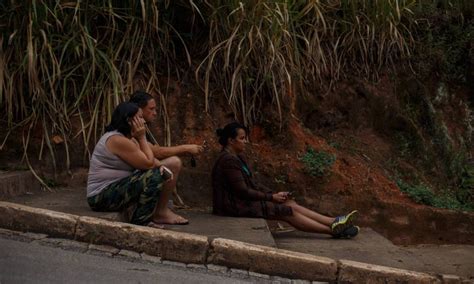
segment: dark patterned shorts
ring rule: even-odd
[[[136,208],[132,214],[131,223],[141,225],[146,225],[151,221],[155,207],[158,201],[162,189],[163,181],[158,168],[147,170],[137,170],[130,176],[113,183],[106,187],[103,191],[96,195],[88,198],[89,206],[95,211],[119,211],[123,210],[133,203],[137,204]]]

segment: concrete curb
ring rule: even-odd
[[[0,202],[0,227],[19,231],[41,233],[47,234],[51,236],[68,238],[73,239],[75,234],[75,229],[79,216],[43,209],[30,207],[13,203],[5,202]]]
[[[208,237],[178,232],[157,229],[89,217],[84,217],[0,201],[0,228],[18,231],[49,234],[49,236],[73,239],[97,245],[108,245],[160,257],[161,259],[188,263],[212,265],[221,265],[238,269],[244,269],[253,272],[314,281],[323,281],[343,283],[380,283],[462,283],[463,279],[454,275],[435,275],[345,260],[338,260],[279,249],[219,238],[211,241]]]
[[[265,274],[282,276],[292,278],[335,282],[337,273],[337,262],[333,259],[279,249],[268,247],[250,244],[242,242],[219,238],[211,241],[211,248],[208,259],[209,263],[247,270]]]
[[[97,244],[103,244],[140,252],[144,252],[150,255],[160,256],[163,259],[188,263],[205,263],[207,253],[209,246],[209,242],[207,237],[185,233],[163,230],[159,230],[147,227],[117,222],[113,222],[97,218],[89,217],[80,217],[78,220],[75,235],[75,240]]]
[[[338,283],[416,283],[442,283],[441,280],[434,276],[425,273],[417,272],[394,268],[357,262],[346,260],[339,260],[339,268]]]

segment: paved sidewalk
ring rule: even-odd
[[[165,229],[207,236],[211,238],[225,238],[264,246],[277,247],[265,221],[266,220],[251,218],[235,218],[216,216],[209,213],[210,208],[194,208],[187,210],[177,210],[177,212],[190,220],[190,225],[165,225]],[[31,191],[26,194],[6,199],[4,201],[45,209],[82,216],[88,216],[101,218],[113,221],[120,221],[120,214],[113,212],[95,212],[90,209],[85,198],[85,187],[69,187],[67,188],[57,188],[54,192],[36,191]]]
[[[469,278],[474,278],[474,246],[464,245],[424,245],[405,247],[393,245],[390,241],[369,228],[363,228],[359,236],[352,240],[335,240],[325,235],[313,234],[295,231],[286,233],[270,233],[265,221],[261,219],[237,218],[220,217],[209,214],[209,208],[194,208],[194,210],[180,210],[179,213],[190,219],[190,225],[184,226],[165,226],[170,230],[208,236],[213,239],[218,237],[284,249],[337,259],[344,259],[424,272],[430,272],[448,274],[453,274]],[[27,194],[11,198],[7,201],[39,208],[47,209],[84,216],[98,217],[115,221],[119,218],[117,213],[108,213],[94,212],[90,210],[84,197],[85,189],[81,187],[58,189],[54,192],[34,191]]]
[[[468,278],[474,278],[474,246],[466,245],[427,245],[405,246],[397,246],[392,243],[381,235],[369,228],[362,228],[359,236],[351,240],[337,240],[329,238],[325,235],[313,234],[297,231],[282,233],[274,233],[273,235],[278,248],[338,259],[345,259],[363,262],[404,269],[419,271],[429,273],[438,273],[459,275]]]
[[[269,232],[267,224],[263,219],[233,218],[214,216],[209,213],[210,207],[199,208],[193,207],[192,210],[182,210],[178,212],[190,219],[190,225],[184,226],[166,226],[167,230],[189,233],[206,236],[211,240],[215,238],[222,238],[271,247],[336,259],[342,259],[436,274],[452,274],[467,278],[474,279],[474,246],[464,245],[428,245],[403,247],[394,245],[381,235],[369,228],[363,228],[359,236],[352,240],[336,240],[324,235],[304,233],[296,231],[283,233],[275,231],[273,235]],[[0,197],[0,201],[5,201],[82,216],[96,217],[114,221],[119,220],[119,214],[94,212],[89,209],[85,197],[85,189],[82,185],[77,187],[59,188],[51,192],[35,190],[28,190],[21,195],[12,197]],[[270,227],[274,228],[275,223],[270,222]]]

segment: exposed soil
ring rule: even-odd
[[[397,111],[400,107],[395,99],[394,84],[384,77],[376,86],[360,82],[343,84],[331,94],[316,96],[305,101],[290,101],[291,114],[285,115],[280,129],[277,121],[260,121],[251,127],[250,137],[251,145],[246,153],[257,178],[277,191],[294,190],[299,202],[322,213],[333,215],[341,214],[356,208],[361,212],[360,224],[368,226],[387,237],[396,244],[437,243],[455,243],[474,244],[474,229],[468,225],[474,223],[474,213],[458,212],[433,208],[417,204],[399,190],[394,180],[391,162],[396,161],[399,169],[416,172],[418,168],[407,160],[400,159],[397,145],[391,134],[398,129],[406,128],[407,120],[399,115]],[[215,94],[210,99],[209,112],[205,112],[204,100],[199,92],[183,86],[172,80],[166,99],[166,112],[162,112],[159,120],[152,128],[161,144],[166,144],[166,133],[170,134],[171,144],[196,143],[207,143],[207,154],[197,157],[198,171],[210,172],[215,158],[220,150],[214,130],[233,120],[235,116],[222,94]],[[336,155],[337,159],[331,167],[328,175],[321,177],[313,177],[307,174],[301,159],[308,147]],[[19,157],[15,136],[11,136],[5,149],[2,159]],[[83,153],[77,153],[75,145],[70,164],[88,166]],[[447,123],[451,132],[462,132],[464,126],[450,118]],[[59,157],[58,168],[64,168],[63,150],[60,142],[56,147]],[[268,105],[266,118],[276,117]],[[164,110],[161,98],[156,94],[160,110]],[[453,115],[453,110],[446,105],[446,115]],[[184,165],[189,167],[188,157],[183,157]],[[80,138],[71,142],[80,146]]]

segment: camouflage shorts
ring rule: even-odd
[[[123,210],[133,203],[137,204],[136,208],[133,213],[131,219],[131,223],[141,225],[146,225],[151,221],[154,209],[157,203],[162,190],[163,180],[158,169],[153,169],[149,170],[137,170],[130,176],[113,183],[106,187],[103,191],[96,195],[88,198],[89,206],[95,211],[119,211]]]

